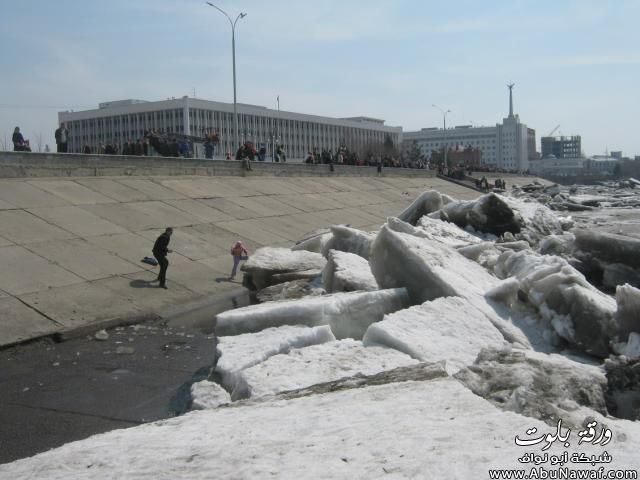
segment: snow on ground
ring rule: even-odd
[[[264,361],[274,355],[287,353],[293,348],[299,348],[336,340],[329,326],[310,327],[301,325],[293,325],[276,328],[268,328],[256,333],[250,333],[233,336],[218,337],[217,353],[218,358],[215,370],[222,378],[222,383],[231,393],[236,387],[238,372]]]
[[[247,393],[241,397],[258,397],[301,388],[353,376],[359,374],[370,375],[399,367],[417,364],[417,360],[393,349],[382,347],[366,347],[359,341],[345,339],[292,350],[287,354],[276,355],[261,363],[240,372],[241,379],[238,384],[244,384]]]
[[[463,367],[473,364],[480,349],[490,346],[501,348],[505,342],[502,335],[489,320],[466,300],[459,297],[445,297],[387,315],[383,321],[370,325],[362,341],[366,346],[383,345],[396,349],[422,361],[432,362],[445,361],[445,367],[448,373],[453,374]]]
[[[489,478],[489,469],[500,468],[525,469],[528,474],[536,464],[517,461],[529,453],[544,456],[545,441],[529,447],[516,445],[515,438],[526,440],[555,435],[557,429],[537,420],[501,410],[471,392],[454,379],[447,378],[424,382],[404,382],[250,405],[195,412],[176,418],[103,434],[0,467],[0,478],[46,478],[50,480],[89,480],[112,478],[193,479],[315,479],[440,478],[467,480]],[[637,448],[640,443],[640,426],[634,422],[606,419],[606,426],[612,433],[612,442],[603,447],[586,441],[579,445],[578,430],[570,431],[568,449],[558,440],[547,451],[550,457],[583,453],[589,458],[607,451],[613,460],[604,469],[639,469],[640,465]],[[567,469],[596,469],[601,465],[568,463]],[[602,431],[601,418],[597,417],[596,434]],[[557,470],[549,461],[539,467]],[[537,431],[527,436],[527,430],[533,428]]]
[[[384,315],[409,306],[409,299],[405,289],[399,288],[365,292],[347,292],[321,296],[308,297],[296,300],[273,302],[254,305],[224,312],[217,315],[216,331],[218,335],[228,335],[260,331],[265,328],[286,325],[305,325],[309,326],[330,325],[336,338],[361,338],[371,323],[381,320]]]
[[[378,285],[371,271],[368,261],[359,255],[335,250],[329,250],[327,263],[323,271],[322,277],[324,288],[330,292],[353,291],[362,290],[369,291],[378,290]]]

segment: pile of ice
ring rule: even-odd
[[[513,348],[545,355],[568,348],[599,358],[622,353],[638,356],[636,335],[640,337],[639,292],[631,286],[619,287],[616,299],[598,290],[563,256],[575,242],[575,234],[565,231],[574,224],[538,203],[491,193],[472,201],[459,201],[431,190],[419,196],[398,218],[390,217],[378,232],[364,232],[348,226],[338,225],[300,241],[292,248],[263,248],[243,267],[261,299],[278,299],[218,314],[216,331],[220,339],[216,372],[233,400],[277,393],[337,379],[335,360],[351,367],[342,372],[343,376],[371,373],[365,365],[376,365],[371,356],[381,359],[382,370],[400,365],[383,359],[400,354],[413,361],[441,363],[450,375],[475,367],[479,353]],[[292,283],[286,275],[302,275]],[[558,255],[540,254],[554,249]]]

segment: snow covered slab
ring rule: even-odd
[[[414,303],[419,303],[445,296],[457,296],[466,297],[470,295],[482,296],[485,291],[498,283],[498,279],[489,274],[484,268],[464,257],[454,249],[431,239],[418,237],[410,234],[395,231],[386,224],[380,231],[373,245],[370,261],[372,271],[379,285],[384,288],[406,287]]]
[[[357,375],[370,375],[395,368],[417,364],[418,361],[396,350],[378,346],[374,347],[366,347],[359,341],[345,339],[299,349],[293,349],[288,354],[272,356],[266,361],[244,370],[240,374],[242,379],[238,383],[238,389],[232,393],[232,398],[258,397],[306,387]]]
[[[526,453],[544,454],[540,450],[546,442],[530,447],[516,446],[514,438],[530,439],[526,429],[537,428],[537,435],[554,434],[556,429],[540,421],[500,410],[453,379],[439,379],[425,382],[404,382],[246,406],[200,411],[163,421],[97,435],[35,456],[0,466],[0,478],[45,478],[52,480],[140,479],[172,480],[176,478],[201,479],[336,479],[419,478],[464,480],[489,478],[488,469],[526,469],[527,474],[534,465],[517,461]],[[565,450],[558,441],[548,450],[550,455],[581,453],[600,456],[605,449],[614,460],[605,469],[640,469],[637,451],[640,440],[640,423],[606,418],[606,424],[613,434],[613,440],[605,448],[588,442],[578,445],[578,431],[571,431],[570,447]],[[571,469],[596,469],[589,464],[570,464]]]
[[[489,273],[480,265],[468,259],[452,248],[439,242],[432,240],[394,231],[386,224],[378,234],[372,248],[370,263],[372,271],[379,285],[384,288],[406,287],[413,304],[419,304],[441,297],[456,296],[466,299],[485,315],[503,335],[507,341],[526,348],[531,344],[521,330],[513,325],[509,310],[486,298],[485,293],[500,285],[500,280]]]
[[[272,284],[272,278],[274,274],[312,270],[322,271],[327,261],[321,254],[302,250],[293,251],[287,248],[264,247],[258,249],[244,264],[241,268],[241,270],[250,274],[254,285],[259,290]]]
[[[305,325],[309,326],[330,325],[336,338],[361,338],[370,324],[382,320],[384,315],[409,306],[407,291],[403,288],[365,292],[349,292],[303,298],[297,300],[270,302],[227,311],[217,315],[216,331],[217,335],[232,335],[259,331],[269,327],[275,327],[285,325]]]
[[[215,371],[221,375],[223,385],[230,391],[234,390],[237,379],[237,373],[242,370],[258,364],[274,355],[287,353],[293,348],[299,348],[336,340],[329,326],[310,327],[301,325],[288,325],[277,328],[268,328],[256,333],[250,333],[233,336],[218,337],[217,353],[218,357]]]
[[[213,382],[205,380],[198,382],[191,385],[192,409],[211,409],[230,402],[231,400],[230,394],[221,386]]]
[[[370,325],[363,339],[364,346],[381,345],[396,349],[420,361],[433,362],[445,361],[446,372],[453,375],[463,367],[473,364],[482,348],[491,347],[501,348],[505,343],[503,336],[485,316],[466,300],[459,297],[445,297],[384,316],[383,321]]]
[[[368,291],[378,290],[378,285],[371,271],[368,261],[359,255],[335,250],[329,250],[327,263],[323,272],[322,277],[324,288],[330,292],[353,291],[361,290]]]

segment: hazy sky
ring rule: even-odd
[[[407,131],[442,125],[442,116],[431,104],[451,110],[448,124],[494,125],[508,113],[507,83],[514,82],[515,111],[528,126],[536,129],[537,141],[560,124],[557,134],[581,134],[587,155],[622,149],[625,155],[640,155],[640,136],[637,131],[640,112],[640,37],[637,25],[640,18],[640,0],[298,0],[220,0],[215,3],[234,17],[242,10],[249,15],[238,22],[236,42],[238,102],[275,107],[278,94],[282,110],[337,117],[363,115],[386,119],[387,125],[400,125]],[[129,98],[157,100],[188,95],[218,101],[232,102],[231,30],[226,18],[202,0],[0,0],[0,142],[8,140],[17,124],[29,139],[52,145],[58,110],[96,108],[99,102]]]

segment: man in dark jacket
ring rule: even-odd
[[[66,153],[68,150],[68,143],[69,131],[66,127],[64,123],[61,123],[59,128],[55,132],[55,138],[57,146],[57,153]]]
[[[172,252],[168,247],[173,230],[171,227],[167,227],[164,233],[161,234],[156,240],[152,251],[154,256],[160,265],[160,271],[157,280],[160,282],[158,287],[167,289],[166,282],[166,274],[169,263],[167,259],[167,254]]]

